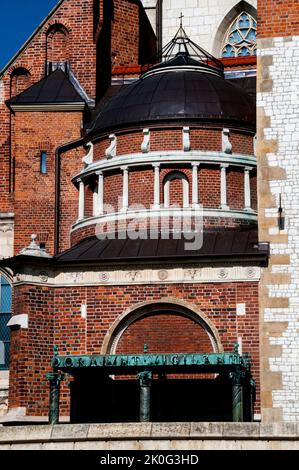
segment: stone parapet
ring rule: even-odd
[[[299,425],[294,423],[276,423],[272,424],[252,423],[214,423],[208,422],[186,423],[156,423],[93,424],[45,425],[0,427],[0,450],[56,450],[60,449],[67,450],[216,450],[299,450]]]

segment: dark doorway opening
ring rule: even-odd
[[[152,383],[151,392],[150,421],[157,422],[211,421],[232,421],[232,390],[231,383],[226,376],[219,375],[215,378],[207,379],[195,379],[155,378]],[[96,371],[81,371],[75,374],[75,379],[71,385],[71,423],[139,422],[140,387],[137,379],[118,378]]]

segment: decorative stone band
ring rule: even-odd
[[[131,210],[126,207],[126,211],[122,211],[114,213],[102,215],[99,215],[87,218],[82,218],[75,223],[72,227],[72,232],[79,229],[98,224],[104,225],[132,219],[142,221],[140,220],[166,218],[176,218],[181,220],[202,217],[204,219],[205,217],[226,218],[257,221],[257,213],[253,210],[236,210],[225,207],[217,209],[196,207],[182,208],[163,208],[158,209],[154,204],[153,209]]]
[[[112,270],[111,268],[94,270],[69,270],[62,272],[42,272],[38,270],[28,269],[22,274],[16,274],[14,281],[14,285],[27,284],[50,285],[54,287],[82,286],[123,285],[146,284],[207,283],[212,283],[249,282],[253,281],[257,282],[260,280],[261,268],[256,266],[214,267],[199,267],[171,268],[167,269],[164,267],[154,269],[148,268],[142,269],[133,266],[129,269],[118,269]]]
[[[177,163],[182,164],[182,163],[186,164],[194,162],[219,165],[220,164],[229,164],[229,166],[242,167],[250,167],[255,168],[257,164],[255,156],[251,155],[229,154],[222,152],[189,151],[188,153],[181,151],[162,151],[158,152],[153,152],[122,155],[114,159],[109,159],[97,160],[84,169],[72,179],[75,183],[79,178],[84,179],[92,175],[97,171],[108,171],[118,169],[122,166],[126,165],[130,168],[151,165],[154,163],[160,163],[160,165]]]

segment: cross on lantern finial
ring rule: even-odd
[[[184,15],[182,13],[182,11],[179,17],[180,21],[180,26],[182,29]]]

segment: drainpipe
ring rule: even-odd
[[[61,155],[66,152],[74,149],[83,145],[85,140],[82,138],[80,139],[58,147],[55,152],[55,207],[54,230],[54,254],[55,256],[59,254],[59,249],[60,249],[59,245],[60,223],[60,185],[61,163]]]

